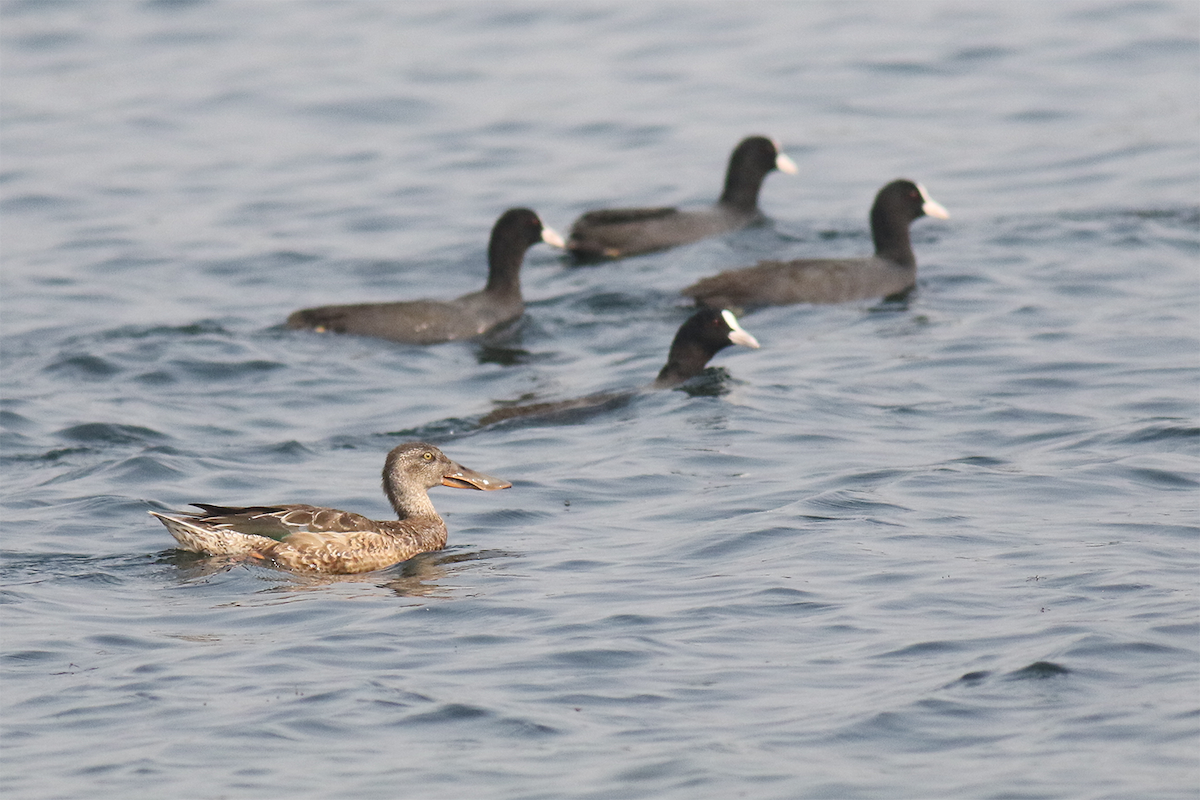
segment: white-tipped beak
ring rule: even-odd
[[[798,168],[794,161],[784,153],[780,152],[777,155],[775,163],[777,169],[788,174],[798,174]]]
[[[732,312],[728,310],[722,310],[722,316],[731,330],[728,336],[729,340],[735,344],[755,349],[760,347],[759,342],[748,332],[741,327]]]
[[[561,235],[552,229],[544,226],[542,232],[541,237],[544,242],[558,248],[565,248],[565,242]]]
[[[950,215],[944,207],[936,201],[932,199],[924,187],[918,183],[917,186],[923,201],[922,210],[926,215],[942,219],[949,219]]]

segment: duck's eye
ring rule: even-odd
[[[433,461],[433,455],[430,451],[423,452],[422,458],[426,461]]]

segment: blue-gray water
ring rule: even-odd
[[[3,391],[2,791],[5,798],[1180,798],[1200,796],[1200,633],[1198,627],[1200,328],[1200,10],[1194,2],[500,3],[8,2],[0,6]],[[488,228],[505,207],[531,205],[558,231],[595,205],[699,203],[716,197],[729,150],[746,134],[778,136],[801,174],[769,176],[760,201],[772,222],[736,235],[617,264],[575,270],[545,245],[530,250],[523,276],[529,307],[522,326],[501,341],[420,348],[280,330],[290,310],[323,303],[453,296],[481,287]],[[723,351],[703,380],[593,414],[480,428],[472,422],[503,401],[565,398],[649,381],[685,313],[675,293],[699,277],[766,257],[869,253],[866,213],[876,189],[900,175],[920,181],[954,216],[913,224],[921,285],[908,303],[775,308],[742,319],[764,347]],[[387,517],[377,475],[390,446],[428,436],[462,463],[514,481],[506,493],[432,492],[451,530],[450,549],[374,574],[316,581],[248,565],[222,570],[179,552],[148,511],[192,503],[313,502]]]

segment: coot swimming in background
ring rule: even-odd
[[[581,260],[612,259],[665,249],[743,228],[759,218],[758,195],[766,175],[776,169],[792,174],[798,172],[795,163],[782,152],[774,140],[761,136],[751,136],[740,142],[730,157],[723,194],[711,207],[685,211],[672,207],[607,209],[587,212],[574,222],[567,240],[567,248]]]
[[[764,261],[755,266],[727,271],[702,280],[683,290],[683,294],[710,308],[749,308],[797,303],[831,303],[897,295],[907,291],[916,283],[916,262],[910,243],[909,224],[923,214],[947,220],[949,213],[933,199],[920,184],[901,179],[888,184],[879,191],[871,211],[870,220],[876,255],[864,258],[802,259],[787,261]]]
[[[203,511],[172,515],[150,512],[164,523],[183,550],[214,556],[241,556],[257,559],[282,568],[311,573],[358,573],[384,568],[423,552],[444,548],[448,530],[428,498],[427,489],[438,485],[486,490],[509,488],[512,484],[466,468],[448,459],[437,447],[420,441],[399,445],[388,453],[383,472],[383,489],[398,516],[398,521],[376,521],[355,513],[303,504],[238,507],[193,504]]]
[[[700,309],[681,325],[674,338],[665,364],[654,381],[644,388],[653,390],[675,387],[700,374],[714,355],[723,349],[734,344],[756,349],[760,346],[757,340],[740,326],[734,315],[728,310]],[[638,394],[641,390],[596,393],[576,399],[506,406],[500,407],[481,418],[480,425],[486,425],[514,418],[546,417],[573,412],[588,412],[622,404]]]
[[[540,241],[559,247],[565,246],[560,235],[543,225],[536,213],[526,208],[514,208],[503,213],[493,227],[488,250],[489,276],[485,289],[448,301],[429,300],[325,306],[296,311],[287,318],[288,328],[367,336],[414,344],[433,344],[476,337],[519,318],[525,310],[518,277],[525,253],[530,246]]]

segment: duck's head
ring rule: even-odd
[[[383,471],[383,483],[385,491],[391,498],[417,486],[426,489],[441,485],[457,488],[470,488],[482,490],[496,490],[509,488],[511,483],[462,466],[450,459],[436,446],[422,442],[411,442],[394,447],[388,454]]]

